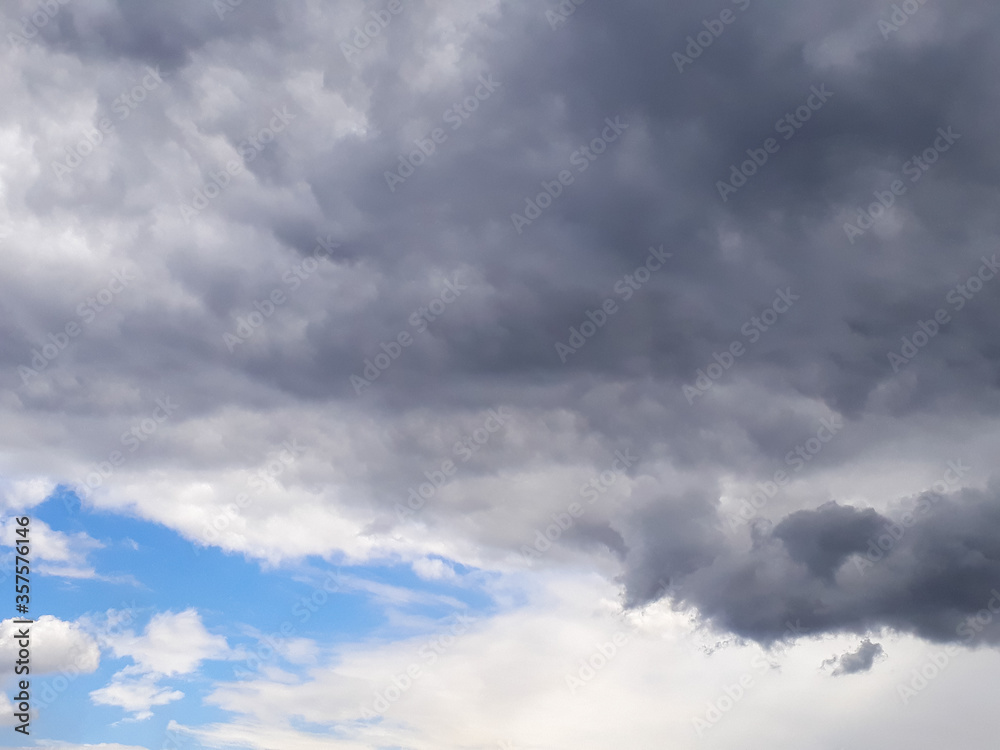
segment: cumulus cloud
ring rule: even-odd
[[[994,615],[1000,612],[1000,598],[994,586],[1000,574],[996,561],[996,540],[1000,525],[995,487],[989,491],[966,490],[950,495],[924,494],[906,515],[896,520],[871,510],[827,503],[814,510],[797,511],[757,538],[748,552],[716,547],[717,553],[708,563],[652,559],[633,571],[633,576],[643,569],[647,581],[653,575],[667,576],[679,589],[678,596],[720,627],[766,643],[803,635],[842,631],[859,633],[887,626],[932,640],[971,644],[996,643],[999,633]]]
[[[165,687],[160,684],[164,678],[194,673],[205,659],[228,659],[231,652],[224,637],[212,634],[205,628],[197,610],[189,609],[178,613],[168,612],[154,615],[141,635],[117,625],[120,613],[111,610],[107,622],[115,627],[105,630],[103,640],[117,658],[130,657],[135,664],[117,672],[109,684],[89,694],[94,704],[117,706],[132,714],[132,719],[139,721],[152,717],[152,707],[165,705],[185,697],[182,691]]]
[[[167,612],[154,615],[142,635],[137,635],[132,630],[109,636],[109,645],[116,657],[131,657],[140,671],[167,676],[188,674],[196,670],[199,664],[205,659],[225,659],[230,652],[224,636],[211,634],[205,627],[198,612],[192,608],[178,613]]]
[[[115,674],[109,684],[90,693],[90,698],[95,705],[117,706],[132,714],[133,719],[139,721],[150,718],[153,714],[151,709],[155,706],[162,706],[185,697],[183,692],[163,687],[158,684],[158,676],[153,674],[136,674],[134,670],[126,669]]]
[[[881,644],[873,642],[869,639],[864,639],[855,651],[845,653],[839,656],[835,656],[823,662],[822,667],[833,666],[832,676],[838,676],[868,672],[873,666],[876,659],[885,656],[885,652]]]
[[[75,673],[92,673],[98,668],[100,661],[100,649],[96,640],[78,623],[65,621],[50,615],[42,615],[28,627],[31,653],[30,666],[32,673],[44,674],[71,670]],[[15,624],[14,619],[4,619],[0,625],[0,658],[11,664],[17,659],[19,630],[27,626]]]
[[[87,558],[90,552],[104,546],[84,532],[69,533],[61,532],[53,529],[41,519],[32,519],[30,524],[31,556],[36,562],[36,569],[40,574],[73,578],[92,578],[99,577],[95,569],[88,564]],[[15,547],[18,540],[17,531],[20,527],[15,516],[6,519],[0,526],[0,541],[10,547]]]
[[[19,511],[27,510],[39,504],[49,497],[55,489],[56,485],[51,479],[44,477],[18,480],[7,482],[3,482],[0,491],[0,501],[4,508],[15,514]]]

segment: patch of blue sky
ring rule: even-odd
[[[247,661],[246,656],[269,654],[260,644],[282,640],[282,629],[289,639],[305,638],[316,642],[319,663],[325,663],[338,647],[408,639],[445,630],[459,613],[474,618],[488,617],[497,608],[489,592],[494,575],[441,560],[454,574],[430,581],[417,575],[411,566],[397,561],[363,565],[339,565],[314,557],[269,568],[240,554],[227,554],[216,548],[201,548],[159,524],[83,505],[69,487],[59,486],[51,497],[28,513],[57,531],[71,535],[83,532],[103,545],[88,552],[87,565],[95,569],[96,577],[32,576],[32,617],[47,613],[69,622],[87,615],[100,621],[108,609],[130,611],[130,621],[121,627],[141,635],[155,614],[196,609],[209,633],[224,636],[232,650],[244,654],[242,659],[204,661],[195,674],[160,679],[159,687],[183,691],[186,696],[165,706],[153,706],[153,717],[136,723],[120,707],[94,706],[89,693],[107,685],[115,673],[133,663],[129,658],[116,658],[105,649],[98,672],[72,678],[35,724],[39,736],[71,742],[116,742],[158,749],[164,746],[168,720],[196,726],[233,718],[203,701],[215,683],[233,681],[241,669],[254,673],[262,662],[303,677],[311,665],[294,664],[275,654],[261,661]],[[40,675],[34,685],[60,687],[59,675]],[[194,750],[199,744],[187,739],[184,744]]]

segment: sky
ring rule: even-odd
[[[0,747],[121,750],[599,750],[628,747],[801,749],[995,747],[985,698],[996,693],[1000,626],[1000,392],[997,114],[1000,10],[994,2],[819,2],[592,0],[176,0],[7,0],[0,16],[0,492],[0,579],[10,597],[0,627]],[[31,527],[31,735],[15,732],[14,554],[19,517]]]

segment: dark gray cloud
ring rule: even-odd
[[[869,639],[864,639],[856,651],[845,653],[839,656],[835,656],[823,662],[824,667],[833,666],[832,676],[840,676],[861,673],[870,671],[876,659],[886,655],[882,645],[878,643],[874,643]]]
[[[714,558],[705,564],[706,547],[678,560],[652,555],[638,557],[627,586],[638,602],[652,577],[667,577],[679,590],[679,597],[719,627],[765,643],[827,632],[852,632],[860,634],[887,627],[937,641],[968,644],[996,643],[1000,634],[995,616],[1000,613],[1000,595],[995,591],[1000,577],[1000,520],[996,486],[987,491],[966,490],[949,495],[923,494],[912,510],[897,518],[884,517],[872,510],[832,504],[793,513],[767,533],[758,534],[749,553],[716,544]]]
[[[630,445],[641,458],[614,489],[622,503],[597,505],[563,540],[562,553],[618,560],[629,603],[645,603],[669,578],[706,620],[746,637],[773,642],[795,625],[804,634],[889,627],[938,640],[965,640],[956,628],[987,606],[998,577],[989,459],[930,508],[872,568],[854,568],[889,521],[884,504],[916,492],[957,440],[974,456],[996,455],[999,282],[990,277],[997,248],[996,33],[1000,9],[983,0],[944,10],[929,3],[888,39],[878,27],[892,8],[861,1],[774,6],[753,0],[682,73],[673,60],[719,11],[694,2],[585,4],[555,30],[537,3],[410,2],[350,60],[340,50],[370,18],[367,4],[243,3],[221,17],[207,1],[154,6],[73,1],[24,44],[10,45],[0,88],[11,105],[0,116],[10,167],[2,172],[5,258],[0,366],[8,422],[11,475],[45,472],[69,482],[116,447],[121,432],[167,392],[183,406],[175,420],[129,466],[128,505],[191,536],[207,503],[196,488],[221,487],[294,433],[302,433],[314,451],[288,479],[344,537],[319,533],[311,554],[405,555],[442,545],[471,565],[504,565],[548,518],[579,498],[578,486]],[[401,519],[395,507],[482,424],[486,410],[504,405],[516,415],[414,518]],[[35,377],[22,371],[126,262],[139,276]],[[720,529],[738,495],[773,479],[777,469],[793,477],[754,522],[752,535]],[[103,117],[115,128],[62,179],[51,166],[86,139]],[[114,104],[146,75],[147,66],[164,70],[163,83],[122,120]],[[858,237],[847,230],[896,180],[906,188]],[[232,352],[224,342],[277,291],[285,296]],[[831,418],[843,419],[844,430],[796,464],[793,455]],[[520,233],[510,217],[558,182],[558,193]],[[762,152],[768,160],[723,200],[717,184]],[[234,536],[230,543],[263,557],[296,553]],[[319,237],[340,243],[337,252],[307,271]],[[285,130],[262,135],[283,106],[294,116]],[[645,276],[650,249],[662,246],[671,258]],[[277,505],[254,507],[253,527],[280,515]],[[12,25],[35,8],[24,1],[4,8]],[[413,169],[391,190],[385,175],[405,162]]]

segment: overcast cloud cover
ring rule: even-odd
[[[14,516],[32,515],[37,711],[30,740],[14,732],[4,705],[0,744],[13,747],[549,750],[631,747],[861,747],[994,747],[984,700],[995,692],[1000,605],[1000,344],[998,83],[1000,8],[989,0],[884,2],[397,0],[175,0],[7,0],[0,11],[0,322],[1,540],[11,550]],[[0,630],[0,655],[10,652],[8,619]]]

